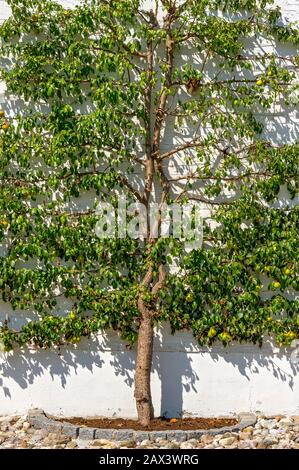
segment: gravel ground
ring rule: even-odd
[[[294,449],[299,449],[299,416],[293,417],[280,416],[270,417],[259,416],[256,424],[246,428],[238,433],[230,432],[214,436],[204,435],[198,440],[192,439],[181,443],[169,440],[159,439],[152,441],[147,440],[139,442],[131,441],[110,441],[105,439],[89,441],[71,438],[61,434],[31,428],[26,416],[10,417],[4,416],[0,418],[0,448],[41,448],[45,449],[54,448],[68,448],[72,449],[77,448],[100,448],[105,449],[124,448],[134,448],[153,449],[157,448],[166,449],[193,449],[202,448],[209,449],[214,448],[218,449],[226,448],[230,449],[235,448],[245,449],[262,448],[281,449],[279,448]]]

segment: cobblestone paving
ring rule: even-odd
[[[56,433],[45,430],[36,430],[31,427],[25,416],[19,417],[8,417],[4,416],[0,418],[0,448],[40,448],[47,449],[52,448],[57,449],[66,448],[70,449],[79,448],[93,448],[112,449],[116,448],[171,449],[182,449],[203,448],[207,449],[238,448],[243,449],[264,448],[279,449],[277,448],[299,449],[299,416],[293,417],[280,416],[270,417],[259,416],[256,424],[246,428],[238,433],[230,432],[214,436],[204,435],[199,439],[193,439],[183,442],[178,442],[170,440],[160,439],[153,441],[146,440],[137,442],[133,440],[125,441],[112,441],[104,439],[100,439],[91,441],[71,438],[60,433]]]

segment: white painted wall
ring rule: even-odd
[[[268,340],[262,349],[251,345],[234,345],[224,349],[220,344],[211,349],[200,348],[190,333],[185,332],[172,336],[166,324],[156,336],[152,383],[155,415],[167,414],[173,416],[193,414],[200,416],[230,415],[242,411],[261,411],[266,414],[284,413],[289,414],[299,414],[299,383],[297,366],[290,361],[291,350],[274,348]],[[131,417],[136,415],[133,394],[133,381],[135,352],[126,350],[126,345],[112,333],[97,337],[93,342],[83,341],[78,347],[64,348],[60,351],[18,351],[0,356],[0,414],[25,413],[30,407],[40,407],[52,414],[85,416],[96,415]],[[268,132],[274,137],[281,137],[284,141],[299,138],[299,115],[279,114],[269,122]],[[278,0],[287,21],[299,20],[299,0]],[[2,302],[0,306],[0,318],[9,313],[12,326],[17,326],[30,318],[30,314],[14,312]],[[9,16],[9,9],[4,0],[0,0],[0,21]],[[75,4],[75,0],[63,0],[63,5],[68,6]]]
[[[171,416],[189,415],[206,416],[230,415],[242,411],[260,411],[266,414],[284,413],[289,414],[299,414],[299,380],[297,367],[290,362],[290,350],[272,347],[267,340],[262,349],[251,345],[235,345],[228,348],[218,345],[210,349],[200,348],[190,333],[186,332],[172,336],[165,324],[155,339],[152,381],[154,407],[156,416],[164,414]],[[40,407],[52,414],[71,416],[103,416],[135,417],[135,405],[133,397],[133,382],[135,351],[127,351],[125,343],[121,342],[115,334],[112,333],[101,337],[93,342],[82,342],[77,349],[64,349],[60,351],[45,351],[21,353],[17,351],[8,354],[0,359],[0,414],[25,413],[30,407]]]

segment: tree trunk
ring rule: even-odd
[[[170,31],[171,17],[169,13],[165,20],[165,27],[167,31],[166,46],[166,60],[167,66],[166,81],[156,107],[155,120],[152,137],[151,115],[152,109],[152,85],[153,61],[153,41],[149,40],[147,43],[146,68],[148,81],[145,90],[145,109],[147,118],[145,120],[146,137],[145,142],[146,156],[145,179],[145,186],[143,198],[148,210],[147,215],[147,234],[148,240],[153,244],[156,240],[150,239],[151,235],[149,220],[149,204],[152,193],[155,170],[155,166],[161,177],[163,193],[160,207],[163,205],[169,192],[169,185],[164,174],[161,162],[157,162],[160,152],[161,131],[164,120],[168,94],[165,88],[170,88],[171,84],[171,76],[173,65],[174,42]],[[138,309],[140,313],[140,322],[138,336],[135,378],[135,391],[134,393],[139,421],[142,426],[148,426],[153,416],[153,408],[152,404],[150,380],[153,350],[153,317],[155,314],[155,310],[151,311],[144,301],[141,293],[138,299]],[[149,268],[141,284],[141,286],[146,288],[152,295],[154,301],[159,290],[163,287],[165,280],[165,270],[163,265],[159,265],[159,279],[150,290],[149,287],[153,279],[153,267],[151,262]],[[154,27],[157,21],[157,11],[153,21]],[[161,223],[161,219],[158,219],[158,230]]]
[[[137,411],[139,423],[143,426],[148,426],[153,416],[153,408],[151,394],[151,384],[150,380],[153,351],[153,340],[154,336],[153,325],[153,317],[156,311],[151,311],[147,306],[141,294],[138,299],[138,308],[141,315],[138,337],[135,376],[135,395]],[[154,300],[159,291],[164,286],[166,275],[164,265],[159,265],[159,276],[158,280],[151,289],[152,298]],[[142,286],[148,288],[152,280],[153,274],[152,266],[150,266],[142,282]]]
[[[138,418],[139,421],[142,426],[148,426],[149,423],[153,416],[153,409],[151,397],[151,390],[150,379],[152,362],[153,346],[153,329],[151,316],[149,311],[145,307],[141,313],[141,317],[138,338],[135,377],[135,395]]]

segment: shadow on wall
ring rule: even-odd
[[[5,396],[13,399],[9,387],[5,384],[5,379],[12,380],[18,384],[20,388],[24,389],[33,384],[36,378],[48,374],[52,379],[59,378],[61,387],[65,388],[67,384],[67,379],[70,375],[77,374],[79,369],[86,368],[92,373],[94,368],[101,368],[104,362],[100,355],[97,351],[81,349],[78,351],[74,349],[63,348],[62,352],[39,350],[41,351],[33,351],[27,349],[23,351],[17,350],[12,354],[7,354],[4,361],[0,363],[0,386]]]
[[[182,352],[187,350],[182,337],[181,339],[179,334],[176,335],[176,348],[167,347],[169,333],[167,328],[162,328],[159,336],[156,337],[156,349],[154,357],[154,367],[156,368],[161,385],[161,401],[160,414],[166,418],[173,417],[181,417],[184,413],[184,393],[192,391],[198,393],[199,378],[192,363],[193,361],[192,355]],[[164,350],[171,350],[166,354],[162,354]],[[170,349],[176,349],[173,351]]]
[[[186,399],[189,394],[194,395],[199,404],[204,392],[207,393],[207,382],[211,384],[211,392],[222,397],[223,389],[218,375],[225,362],[230,366],[237,369],[239,374],[248,381],[254,381],[263,368],[267,368],[267,373],[277,379],[277,383],[283,383],[293,391],[294,379],[298,370],[298,366],[289,362],[286,367],[289,370],[283,370],[280,363],[287,364],[281,360],[289,355],[289,351],[283,349],[274,355],[269,342],[260,351],[257,346],[239,345],[234,345],[228,348],[217,345],[211,350],[207,348],[200,348],[189,332],[182,332],[172,336],[166,324],[156,334],[154,350],[153,371],[155,375],[154,393],[156,397],[158,378],[160,391],[158,400],[154,399],[156,416],[174,417],[187,416],[188,412]],[[78,348],[64,348],[60,351],[17,351],[13,354],[7,354],[5,360],[0,361],[0,386],[4,397],[9,400],[14,400],[15,383],[22,389],[30,388],[36,379],[45,376],[50,376],[52,381],[60,380],[60,387],[68,393],[68,379],[81,373],[84,368],[90,372],[90,377],[86,382],[86,387],[92,386],[102,388],[95,369],[102,369],[103,377],[109,366],[118,378],[120,389],[128,388],[128,395],[133,397],[134,383],[135,351],[128,351],[125,344],[119,340],[116,334],[112,332],[89,342],[85,340]],[[241,392],[237,387],[231,386],[230,394],[236,393],[236,400]],[[208,354],[210,368],[200,366],[207,358]],[[212,366],[218,362],[219,367]],[[116,380],[112,386],[117,386]],[[233,370],[229,369],[229,376]],[[113,407],[117,408],[117,402]]]
[[[168,328],[161,328],[155,338],[152,372],[156,374],[159,380],[161,389],[160,408],[155,410],[155,415],[167,417],[179,417],[183,415],[184,411],[183,405],[184,393],[192,390],[196,392],[198,391],[196,387],[199,380],[198,376],[192,365],[193,358],[185,351],[183,341],[179,339],[180,334],[177,335],[177,341],[175,350],[169,350],[167,346],[169,339],[169,335]],[[116,375],[123,376],[126,384],[132,389],[132,393],[134,393],[134,379],[135,355],[129,355],[124,352],[113,352],[113,360],[109,363],[114,367]]]
[[[284,383],[293,392],[295,385],[295,378],[299,369],[299,365],[293,364],[289,360],[290,350],[286,348],[281,348],[274,351],[271,339],[267,338],[262,349],[257,346],[236,344],[227,348],[218,343],[212,348],[200,347],[190,332],[183,331],[171,336],[169,325],[165,324],[155,335],[153,366],[153,372],[157,374],[161,391],[160,402],[160,408],[155,407],[155,415],[170,417],[180,417],[189,413],[186,407],[186,394],[194,394],[198,403],[203,395],[203,391],[209,382],[212,387],[219,387],[218,393],[221,399],[223,392],[221,385],[221,368],[225,362],[232,368],[237,370],[241,377],[248,382],[254,381],[265,368],[268,375],[276,379],[278,384]],[[123,352],[113,351],[113,359],[110,363],[114,368],[116,374],[123,377],[125,382],[133,391],[134,381],[134,355]],[[208,355],[211,365],[218,363],[220,367],[214,367],[207,371],[205,360]],[[236,400],[241,392],[238,388],[231,387],[230,394],[236,394]],[[229,374],[233,374],[236,381],[236,376],[230,368]],[[204,375],[208,373],[211,377],[207,379]],[[276,381],[271,381],[274,387]],[[205,367],[201,368],[201,362]]]

